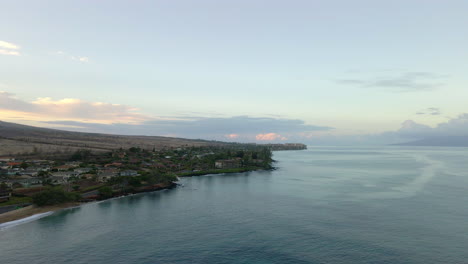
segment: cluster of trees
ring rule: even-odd
[[[112,177],[108,182],[109,184],[114,185],[118,184],[121,185],[128,185],[134,187],[139,187],[145,184],[165,184],[177,181],[177,176],[172,173],[160,173],[154,170],[150,172],[139,171],[140,176],[134,176],[130,177],[126,176]]]
[[[32,200],[33,198],[33,203],[39,206],[53,205],[58,204],[77,201],[81,198],[80,194],[72,192],[68,192],[66,191],[61,187],[48,187],[47,189],[41,192],[34,195],[33,194]]]
[[[109,186],[104,186],[98,189],[99,199],[105,199],[113,197],[114,191],[123,193],[136,191],[135,190],[139,187],[146,185],[162,184],[166,184],[171,183],[178,180],[176,174],[161,174],[153,171],[151,172],[139,172],[142,174],[139,176],[135,176],[131,177],[123,176],[115,177],[111,178],[108,182]]]
[[[243,166],[259,166],[265,168],[271,168],[272,158],[272,151],[268,147],[256,146],[249,146],[251,147],[237,148],[222,148],[215,151],[213,155],[210,155],[203,157],[203,162],[209,164],[214,167],[214,162],[217,160],[229,159],[233,159],[237,158],[241,159]]]

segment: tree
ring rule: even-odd
[[[81,149],[76,151],[71,155],[70,160],[75,161],[85,161],[89,159],[91,155],[91,151],[87,149]]]
[[[10,189],[6,183],[4,182],[3,181],[0,185],[0,191],[5,191]]]
[[[48,177],[49,173],[46,171],[39,171],[38,175],[40,178],[44,178]]]
[[[105,186],[100,188],[99,187],[98,191],[100,198],[103,199],[111,198],[113,196],[113,192],[112,188],[108,186]]]
[[[71,202],[79,200],[81,196],[80,195],[76,193],[72,193],[64,191],[63,188],[59,187],[50,187],[43,191],[32,196],[33,200],[33,203],[39,206],[42,206],[58,204],[62,203]]]
[[[26,169],[30,166],[26,163],[24,162],[20,164],[20,168],[25,169]]]

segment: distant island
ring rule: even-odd
[[[395,144],[393,145],[406,146],[437,146],[442,147],[440,146],[453,147],[468,147],[468,136],[446,136],[442,137],[440,136],[438,137],[431,137],[413,141],[409,142]]]
[[[158,137],[126,136],[82,133],[39,128],[0,122],[0,149],[8,149],[9,154],[2,153],[0,157],[0,223],[42,212],[53,211],[64,207],[75,206],[81,203],[138,193],[174,188],[179,177],[189,177],[210,174],[233,173],[273,169],[272,151],[307,149],[306,145],[297,143],[277,144],[246,144]],[[139,145],[124,148],[133,143]]]

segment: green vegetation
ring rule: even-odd
[[[88,149],[81,149],[76,151],[71,155],[70,159],[76,161],[86,161],[90,158],[92,154],[90,150]]]
[[[203,171],[187,172],[181,173],[177,176],[184,177],[195,176],[199,176],[211,174],[215,174],[232,173],[238,173],[256,170],[260,168],[254,167],[242,167],[240,168],[218,169],[215,169]]]
[[[5,202],[1,202],[0,205],[1,206],[13,205],[17,204],[32,203],[32,198],[30,197],[21,197],[11,196],[9,200]]]
[[[107,199],[112,197],[113,196],[113,192],[112,188],[108,186],[105,186],[98,189],[99,197],[102,199]]]
[[[73,202],[79,200],[81,196],[79,194],[71,192],[67,192],[60,187],[50,187],[45,190],[41,192],[34,195],[33,195],[32,199],[34,204],[40,206],[52,205],[64,203],[69,202]]]

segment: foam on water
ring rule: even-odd
[[[48,216],[54,213],[53,211],[49,211],[51,212],[47,212],[33,215],[28,217],[13,221],[8,222],[1,224],[0,225],[0,231],[5,229],[9,228],[22,224],[34,221],[41,218]]]

